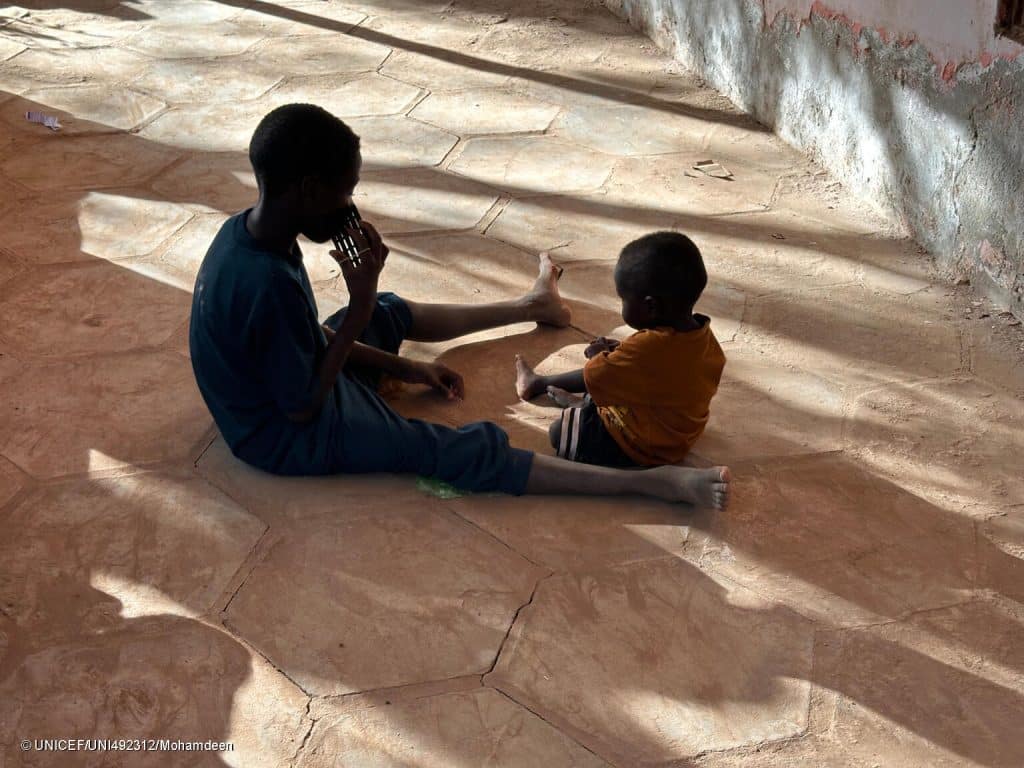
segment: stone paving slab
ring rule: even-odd
[[[532,603],[523,610],[494,671],[484,679],[565,730],[602,756],[622,765],[657,764],[753,742],[785,738],[802,733],[807,715],[812,636],[808,624],[791,612],[760,599],[738,587],[717,582],[691,565],[675,560],[664,560],[576,575],[558,575],[542,582]]]
[[[319,76],[375,72],[388,57],[391,51],[389,47],[354,38],[340,38],[335,32],[292,38],[280,38],[268,40],[251,53],[251,59],[260,62],[261,67],[278,71],[285,75],[306,76]]]
[[[12,130],[26,131],[30,126],[34,132],[39,126],[27,122],[24,115],[28,111],[42,111],[55,116],[59,119],[64,134],[111,132],[115,130],[128,131],[153,118],[166,107],[163,101],[130,89],[118,90],[112,94],[107,86],[75,85],[32,89],[24,93],[23,98],[13,99],[5,103],[2,110],[2,117]]]
[[[162,285],[145,279],[118,265],[96,262],[72,269],[61,265],[46,272],[37,270],[7,284],[0,293],[0,340],[26,360],[37,358],[65,358],[127,351],[157,346],[167,340],[180,324],[189,306],[189,295],[180,291],[169,291]],[[59,319],[53,317],[53,306],[61,306]]]
[[[997,594],[1003,595],[1020,603],[1024,603],[1024,534],[1024,505],[1017,505],[996,516],[989,519],[979,527],[979,563],[981,583]]]
[[[995,322],[990,318],[982,318],[979,311],[978,317],[969,319],[965,331],[966,345],[970,355],[971,372],[989,384],[1017,394],[1019,398],[1024,398],[1024,349],[1024,339],[1021,339],[1020,324],[1010,325],[1011,320],[1002,313]]]
[[[690,148],[686,153],[678,153],[678,145],[675,153],[650,157],[631,157],[618,160],[606,184],[606,200],[625,206],[660,211],[675,215],[717,216],[725,214],[765,211],[772,201],[778,181],[778,171],[771,168],[742,166],[701,146]],[[693,167],[704,159],[714,159],[734,173],[730,179],[711,178]]]
[[[104,18],[88,15],[79,18],[74,12],[65,15],[61,9],[48,12],[26,14],[5,25],[4,34],[19,40],[31,48],[43,51],[57,51],[70,48],[91,49],[117,42],[138,30],[140,25],[129,23],[112,23]],[[77,22],[67,23],[68,17],[75,18]]]
[[[822,686],[840,694],[833,717],[833,732],[851,758],[888,765],[1015,765],[1024,760],[1024,749],[1017,737],[1024,679],[1024,663],[1019,638],[1024,625],[1024,615],[1018,602],[978,602],[922,613],[904,622],[851,632],[824,635],[818,644],[815,675]]]
[[[771,356],[738,344],[725,344],[727,362],[719,389],[712,403],[711,414],[705,433],[699,440],[697,450],[722,462],[731,463],[757,457],[780,457],[804,454],[814,454],[838,450],[843,446],[843,429],[846,400],[840,387],[812,370],[781,364]],[[750,413],[758,413],[758,419],[749,418]]]
[[[191,61],[157,60],[148,64],[143,72],[132,80],[132,87],[149,93],[158,94],[172,103],[196,103],[206,101],[228,100],[233,102],[257,98],[282,81],[281,70],[266,60],[261,50],[246,58],[236,57],[223,61],[212,62],[203,58]]]
[[[168,292],[186,296],[189,300],[200,266],[210,244],[225,222],[227,217],[222,213],[200,213],[195,216],[158,250],[153,268],[149,270],[149,274],[161,274],[162,281],[181,288],[176,292]],[[311,242],[301,237],[300,246],[303,252],[303,261],[311,280],[316,284],[332,280],[340,276],[340,268],[329,254],[330,246]]]
[[[3,258],[0,262],[0,285],[4,284],[26,269],[25,263],[14,252],[7,250],[0,250],[0,254]]]
[[[412,507],[424,503],[427,497],[417,489],[414,478],[387,474],[315,477],[282,477],[269,474],[248,465],[233,456],[221,437],[217,437],[202,453],[195,465],[199,473],[250,512],[271,525],[287,527],[294,520],[302,520],[308,516],[323,518],[333,513],[339,516],[365,516],[365,498],[387,495],[398,506]]]
[[[88,190],[109,187],[121,187],[142,183],[176,160],[180,156],[176,151],[132,137],[91,136],[67,137],[57,134],[37,134],[38,138],[23,141],[8,147],[0,166],[0,173],[34,191],[46,191],[70,189]]]
[[[318,695],[335,695],[486,672],[493,663],[517,608],[527,601],[542,570],[458,518],[422,502],[403,509],[384,497],[364,501],[358,517],[339,516],[337,510],[293,521],[253,571],[225,611],[227,626],[241,634],[305,690]]]
[[[258,197],[256,181],[246,155],[240,152],[208,153],[192,154],[159,174],[151,183],[153,190],[169,200],[180,201],[180,205],[216,210],[229,214],[242,210],[254,204]]]
[[[209,611],[265,530],[264,524],[192,473],[178,470],[72,482],[37,489],[1,518],[10,534],[2,545],[5,615],[19,625],[42,621],[58,624],[64,611],[77,616],[75,604],[48,603],[44,598],[48,589],[61,582],[98,586],[118,603],[124,616],[145,616],[165,613],[193,617]]]
[[[493,690],[478,687],[474,690],[420,698],[406,702],[394,702],[353,712],[336,713],[330,704],[321,707],[317,724],[298,765],[304,768],[316,768],[349,764],[369,768],[395,768],[438,761],[447,765],[498,765],[510,768],[532,768],[539,765],[555,765],[567,768],[603,768],[607,763],[578,745],[537,716]]]
[[[559,196],[512,200],[485,232],[488,236],[527,250],[550,251],[553,257],[562,261],[605,259],[614,260],[627,243],[650,232],[673,228],[673,216],[638,208],[616,206],[607,202],[602,194]]]
[[[181,206],[150,200],[129,189],[87,193],[73,192],[44,193],[23,197],[21,206],[3,215],[0,224],[4,230],[4,247],[14,252],[25,262],[36,264],[83,262],[95,264],[97,260],[112,261],[142,256],[151,252],[189,221],[192,214]],[[135,233],[131,238],[123,236],[126,231]]]
[[[450,171],[491,185],[508,193],[515,198],[542,194],[594,191],[604,183],[613,166],[614,159],[571,144],[544,137],[516,137],[512,138],[479,138],[468,141],[454,162],[449,165]]]
[[[362,140],[360,146],[364,172],[397,168],[405,168],[421,166],[435,166],[441,163],[458,141],[458,137],[425,123],[403,117],[387,116],[356,118],[345,121]]]
[[[499,192],[488,186],[429,168],[416,168],[407,170],[379,171],[364,173],[353,197],[362,212],[382,234],[402,234],[435,230],[467,230],[475,228],[499,199]]]
[[[240,5],[236,7],[246,7],[231,19],[233,25],[274,41],[292,39],[296,42],[300,42],[302,36],[313,33],[322,33],[328,30],[306,23],[304,12],[299,9],[285,8],[276,4],[254,5],[247,7]],[[348,20],[337,19],[330,23],[337,25],[337,31],[348,32],[366,17],[362,13],[348,9],[343,9],[342,17]],[[317,4],[321,7],[327,6],[327,3],[317,0]],[[312,14],[308,14],[314,18],[323,18]],[[310,8],[314,13],[317,8]]]
[[[410,112],[411,116],[449,131],[469,135],[484,134],[518,133],[545,130],[560,111],[559,106],[536,101],[511,90],[500,89],[471,89],[449,93],[445,92],[432,94]]]
[[[5,39],[0,39],[0,60],[6,60],[26,50],[27,47],[13,40],[3,38]]]
[[[143,31],[131,36],[124,44],[128,49],[153,58],[172,59],[189,59],[213,56],[229,56],[243,53],[261,40],[263,34],[257,29],[248,29],[227,21],[214,21],[204,24],[204,35],[193,35],[195,19],[166,21],[151,24]]]
[[[50,50],[28,49],[6,62],[0,73],[0,88],[19,93],[34,87],[74,82],[87,83],[91,82],[122,83],[131,82],[149,62],[146,57],[120,48],[104,47],[96,49],[66,49]]]
[[[510,84],[510,76],[500,71],[494,72],[472,66],[467,63],[447,60],[441,55],[426,55],[413,51],[395,50],[381,68],[382,73],[399,80],[435,91],[468,88],[499,88]]]
[[[25,483],[25,478],[14,465],[4,459],[0,459],[0,509],[22,488]]]
[[[685,115],[651,111],[640,106],[628,105],[609,106],[605,105],[575,106],[561,116],[552,127],[553,134],[602,152],[617,156],[660,155],[679,152],[681,143],[690,144],[697,150],[702,146],[710,129],[706,123]],[[593,126],[598,123],[603,127],[600,131],[593,130]]]
[[[404,112],[422,96],[421,89],[371,73],[359,75],[345,74],[345,80],[337,82],[323,78],[302,78],[297,81],[286,81],[258,99],[239,103],[218,101],[209,103],[176,107],[145,127],[140,134],[154,143],[204,151],[246,151],[254,128],[263,116],[278,106],[303,100],[319,104],[341,118],[399,114]],[[217,131],[208,130],[211,125],[217,125]]]
[[[939,292],[922,292],[906,297],[896,298],[851,285],[842,291],[821,290],[793,292],[786,296],[780,295],[751,299],[744,316],[743,340],[796,365],[810,367],[834,380],[843,380],[847,387],[864,389],[894,382],[955,375],[963,369],[959,333],[955,327],[943,320],[944,296]],[[900,324],[892,324],[893,316],[899,316]],[[857,318],[848,323],[843,318]]]
[[[681,555],[688,537],[692,510],[637,497],[626,500],[609,498],[599,499],[538,497],[510,498],[500,495],[483,497],[467,497],[444,502],[444,506],[470,521],[534,562],[559,572],[595,570],[602,567],[654,560]]]
[[[118,738],[232,742],[234,752],[154,751],[136,754],[131,764],[147,768],[266,767],[286,765],[301,745],[307,724],[302,721],[307,697],[267,663],[224,631],[207,623],[163,614],[123,620],[113,617],[105,625],[81,627],[79,634],[35,646],[19,647],[17,658],[5,657],[6,674],[0,685],[5,707],[0,722],[0,747],[10,759],[7,765],[18,768],[53,765],[47,753],[23,753],[17,744],[28,733],[62,733],[64,738],[100,739],[100,733],[114,733]],[[99,753],[82,750],[60,754],[60,766],[92,768]],[[79,585],[79,603],[94,602],[103,594],[87,584]]]
[[[543,71],[558,67],[589,64],[597,60],[609,42],[607,37],[568,23],[555,16],[549,16],[544,22],[529,20],[525,23],[510,25],[506,24],[494,25],[481,38],[479,46],[486,57],[509,65]]]
[[[18,373],[0,382],[0,392],[8,410],[0,423],[0,453],[33,476],[48,477],[129,467],[140,463],[185,458],[213,423],[188,368],[179,356],[168,353],[138,353],[108,357],[90,357],[77,362],[64,361],[41,365],[20,365]]]
[[[351,3],[327,2],[320,0],[305,0],[298,2],[288,1],[262,5],[253,5],[235,16],[233,21],[242,26],[256,25],[270,37],[294,37],[327,32],[346,33],[367,19],[368,8]]]
[[[1024,478],[1018,470],[1024,450],[1024,403],[1006,393],[973,380],[955,380],[902,384],[868,392],[858,398],[850,416],[846,437],[849,451],[863,460],[873,471],[946,509],[968,510],[977,515],[990,515],[1024,499]]]
[[[977,583],[978,571],[974,523],[969,519],[935,506],[868,472],[861,463],[838,453],[768,460],[736,465],[736,503],[728,515],[695,520],[686,556],[706,571],[732,579],[759,593],[784,603],[811,618],[841,627],[898,618],[913,612],[966,600]]]

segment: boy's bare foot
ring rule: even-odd
[[[536,374],[520,355],[516,355],[515,359],[516,377],[516,390],[519,397],[524,401],[528,401],[536,397],[545,391],[545,385],[542,378]]]
[[[534,285],[523,300],[530,311],[530,318],[538,323],[560,327],[567,327],[571,320],[571,313],[560,297],[557,283],[563,271],[562,267],[553,263],[545,251],[539,255],[539,275]]]
[[[585,402],[585,398],[561,388],[553,386],[547,386],[546,391],[550,398],[558,405],[563,408],[576,407],[582,406]]]
[[[652,480],[652,490],[655,495],[667,501],[685,502],[701,508],[709,508],[721,511],[726,509],[729,501],[731,474],[728,467],[720,466],[704,469],[674,466],[663,466],[646,471]]]

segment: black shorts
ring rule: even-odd
[[[641,466],[627,455],[607,430],[599,415],[597,407],[588,395],[583,406],[567,408],[563,410],[559,421],[556,421],[551,433],[552,442],[558,456],[571,461],[619,468],[636,467]]]

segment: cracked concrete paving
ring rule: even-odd
[[[1024,483],[1024,334],[1008,317],[937,277],[928,256],[762,127],[741,114],[591,0],[352,0],[66,0],[0,8],[0,764],[176,766],[1018,766],[1024,763]],[[393,394],[399,411],[451,424],[493,418],[521,445],[545,452],[551,407],[515,400],[510,365],[517,351],[548,372],[578,366],[587,336],[624,332],[610,275],[618,249],[634,236],[662,227],[687,231],[704,250],[711,282],[702,302],[730,360],[695,462],[731,463],[737,482],[732,510],[718,515],[635,499],[431,497],[411,477],[273,478],[239,464],[223,446],[196,391],[187,358],[188,291],[218,223],[256,198],[244,148],[259,116],[287,100],[318,101],[346,116],[364,140],[360,206],[392,244],[383,286],[421,300],[472,302],[511,298],[531,281],[537,250],[551,249],[567,266],[560,286],[574,313],[574,327],[556,332],[523,325],[440,344],[409,344],[408,355],[444,359],[467,374],[468,399],[456,407],[410,387]],[[232,741],[233,752],[131,754],[21,752],[21,738],[137,738]],[[346,303],[345,287],[324,248],[303,243],[323,315]],[[22,119],[26,108],[57,115],[66,127],[56,134]],[[701,176],[692,164],[711,157],[729,167],[733,182]]]

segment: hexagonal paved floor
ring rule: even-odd
[[[189,0],[26,0],[0,10],[0,766],[530,766],[1022,766],[1024,758],[1024,481],[1024,342],[1019,325],[934,273],[927,255],[864,209],[808,161],[711,92],[592,0]],[[450,424],[492,418],[520,445],[546,452],[551,406],[516,401],[511,375],[516,352],[550,372],[578,366],[587,337],[625,332],[611,278],[616,252],[632,237],[663,227],[687,231],[704,250],[711,281],[702,303],[730,360],[695,460],[731,464],[736,478],[733,507],[725,515],[630,498],[439,497],[410,477],[272,478],[241,465],[226,451],[194,386],[186,348],[189,293],[206,247],[226,216],[254,202],[255,186],[244,151],[257,120],[275,104],[313,100],[347,118],[364,140],[360,205],[391,242],[384,286],[423,301],[478,302],[513,298],[531,281],[537,251],[548,249],[567,266],[560,287],[574,314],[573,327],[557,331],[524,324],[451,342],[409,345],[408,355],[442,358],[468,375],[468,398],[455,406],[410,387],[394,394],[396,409]],[[22,739],[141,738],[232,742],[232,751],[119,753],[21,751]],[[344,285],[322,246],[304,245],[323,315],[346,303]],[[731,180],[705,176],[693,166],[710,158],[729,168]],[[59,132],[24,120],[27,109],[58,116]]]

